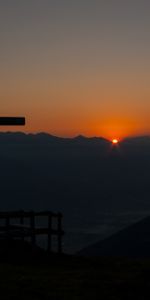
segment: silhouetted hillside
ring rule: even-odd
[[[35,135],[31,134],[27,135],[23,133],[0,133],[0,154],[1,172],[0,176],[1,188],[1,208],[21,208],[25,206],[29,208],[36,206],[40,208],[52,208],[64,210],[73,210],[85,211],[91,213],[97,211],[97,209],[107,209],[120,208],[124,209],[128,207],[136,209],[149,206],[150,191],[149,178],[150,156],[150,149],[149,136],[147,139],[147,147],[145,147],[145,138],[144,141],[144,147],[141,140],[140,146],[137,146],[137,140],[123,141],[118,147],[114,147],[107,140],[100,138],[87,138],[79,136],[73,139],[58,138],[47,134],[42,133]]]
[[[1,193],[0,210],[35,209],[62,211],[65,217],[64,220],[66,228],[77,228],[81,229],[85,223],[89,226],[93,222],[100,222],[99,216],[102,212],[133,211],[150,210],[150,141],[150,137],[138,139],[141,143],[137,144],[137,139],[133,139],[122,141],[118,146],[114,146],[108,141],[101,138],[88,138],[80,136],[72,139],[60,138],[43,133],[37,134],[11,133],[0,133],[0,164],[1,168],[0,177],[0,189]]]
[[[150,258],[150,217],[148,217],[128,227],[123,229],[115,234],[84,249],[79,252],[80,255],[89,256],[98,256],[121,257],[121,256],[133,258],[138,257],[146,258],[144,257]]]
[[[59,137],[46,133],[40,132],[42,133],[32,134],[26,134],[22,132],[14,132],[16,133],[10,132],[0,132],[0,142],[11,143],[9,142],[13,142],[20,143],[18,142],[30,143],[32,140],[32,143],[37,142],[49,143],[53,143],[55,142],[60,144],[60,143],[64,144],[65,143],[75,144],[76,142],[85,144],[97,142],[95,143],[99,144],[108,144],[108,142],[106,139],[99,137],[94,137],[90,138],[80,135],[73,138],[65,138]]]

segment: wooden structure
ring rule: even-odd
[[[4,224],[0,224],[0,238],[9,240],[19,238],[24,240],[26,238],[30,238],[33,247],[36,245],[36,239],[37,235],[47,235],[47,249],[50,253],[52,250],[52,239],[54,235],[57,239],[57,251],[60,255],[62,252],[62,237],[64,233],[62,229],[62,213],[54,213],[49,211],[37,212],[32,211],[28,212],[22,211],[13,211],[11,212],[0,212],[0,222]],[[0,126],[25,126],[25,117],[0,117]],[[36,217],[44,217],[47,221],[47,227],[36,227]],[[56,222],[56,228],[53,227],[53,223],[54,219]],[[15,220],[19,220],[19,222],[11,223]],[[28,222],[28,224],[25,224],[26,219]]]
[[[57,251],[60,255],[62,252],[62,238],[64,234],[64,232],[62,228],[62,217],[63,217],[61,213],[55,213],[48,211],[37,212],[31,211],[27,212],[23,211],[14,211],[10,212],[0,212],[0,238],[9,240],[12,239],[19,239],[23,240],[26,238],[30,238],[33,247],[36,246],[36,239],[37,235],[47,235],[47,251],[52,252],[53,250],[52,239],[54,235],[57,239]],[[44,223],[45,225],[47,220],[47,226],[43,227],[39,227],[36,225],[37,217],[43,218],[44,216]],[[53,226],[54,221],[55,223],[55,227]]]
[[[25,124],[25,118],[23,117],[0,117],[0,126],[24,126]]]

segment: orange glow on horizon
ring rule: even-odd
[[[48,110],[40,113],[37,109],[37,115],[31,114],[25,111],[26,121],[26,125],[23,129],[16,127],[1,127],[0,131],[23,131],[27,133],[31,133],[46,132],[46,133],[62,137],[67,137],[71,138],[79,135],[83,135],[87,137],[100,137],[105,138],[113,143],[113,139],[114,140],[120,141],[127,137],[146,135],[150,134],[149,126],[149,122],[147,120],[147,126],[145,126],[145,122],[141,119],[135,116],[131,118],[127,113],[125,116],[122,113],[113,115],[113,116],[107,112],[108,118],[100,118],[100,114],[95,114],[89,113],[86,117],[82,112],[78,116],[78,124],[76,121],[77,119],[76,114],[72,115],[72,114],[68,115],[67,113],[63,114],[51,114]],[[22,113],[17,112],[18,115]]]

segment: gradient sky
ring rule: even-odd
[[[128,135],[150,134],[150,128],[150,0],[135,1],[131,0],[79,0],[0,0],[0,115],[25,115],[27,119],[26,132],[35,132],[44,131],[61,136],[71,136],[82,134],[89,136],[103,136],[109,138],[122,138]]]

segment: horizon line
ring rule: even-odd
[[[92,139],[96,138],[97,139],[101,139],[109,141],[112,141],[113,139],[102,136],[98,136],[94,135],[93,136],[89,136],[82,134],[78,134],[71,136],[62,136],[49,133],[51,132],[43,131],[32,132],[20,131],[10,131],[12,130],[5,131],[1,131],[0,129],[0,134],[19,134],[30,135],[34,135],[45,134],[54,137],[62,139],[75,139],[81,137],[81,138]],[[149,137],[150,139],[150,134],[140,134],[138,135],[129,135],[122,138],[118,138],[119,143],[120,142],[126,139],[131,138]],[[115,139],[115,134],[114,137]]]

